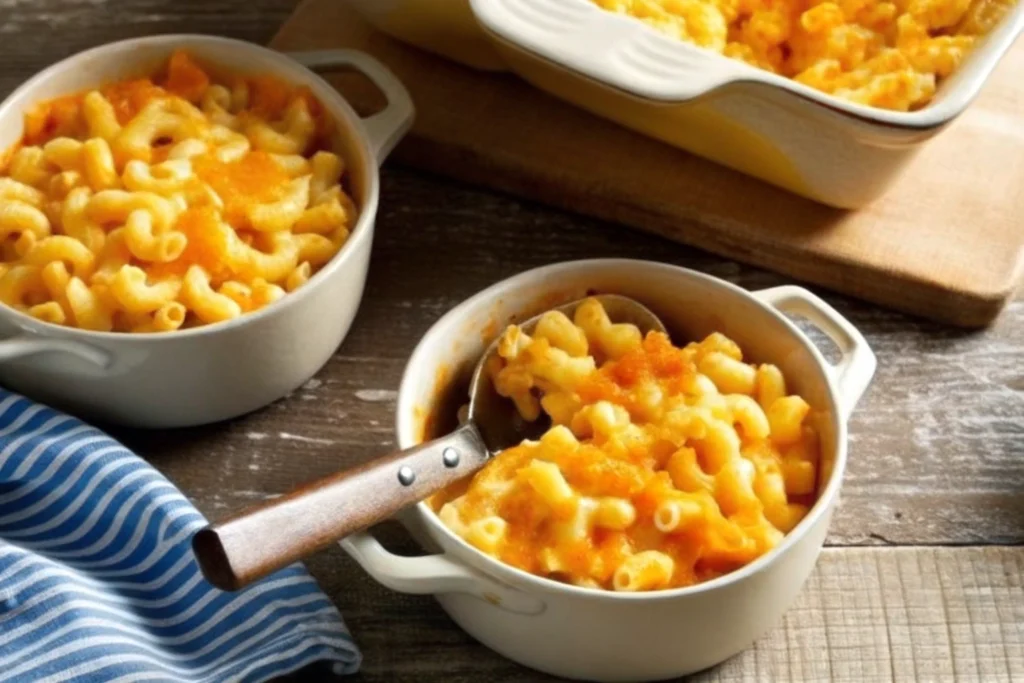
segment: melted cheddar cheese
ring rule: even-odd
[[[525,419],[533,419],[535,401],[554,424],[538,441],[527,441],[501,452],[474,477],[432,498],[431,504],[445,524],[478,549],[526,572],[591,588],[631,591],[689,586],[736,570],[771,550],[804,517],[815,497],[820,456],[818,438],[807,402],[787,392],[782,374],[774,365],[747,365],[737,344],[717,333],[702,341],[678,348],[661,332],[642,336],[634,326],[612,324],[598,301],[589,300],[577,308],[573,321],[558,312],[545,314],[532,336],[511,325],[498,343],[501,362],[490,370],[497,392],[515,401]]]

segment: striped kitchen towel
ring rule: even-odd
[[[356,671],[361,657],[335,607],[301,566],[294,565],[239,593],[222,593],[204,580],[191,553],[190,540],[206,521],[172,484],[145,462],[94,427],[0,389],[0,681],[39,683],[51,681],[126,681],[193,682],[262,681],[319,661],[338,674]]]

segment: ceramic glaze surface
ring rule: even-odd
[[[412,354],[399,391],[397,420],[398,446],[409,447],[423,439],[423,420],[438,396],[437,377],[458,378],[474,366],[486,343],[480,330],[499,330],[514,317],[520,320],[553,306],[580,298],[588,291],[622,294],[645,304],[665,322],[677,341],[701,338],[717,330],[737,341],[752,361],[777,363],[793,388],[825,416],[821,429],[823,465],[818,499],[812,510],[775,550],[729,575],[687,588],[632,594],[596,591],[559,583],[518,571],[476,550],[446,528],[424,502],[403,514],[401,519],[421,545],[440,554],[416,558],[393,556],[366,532],[342,540],[342,546],[379,582],[401,592],[436,594],[442,606],[462,628],[489,647],[522,664],[559,676],[600,681],[646,681],[676,677],[714,665],[745,648],[781,618],[815,565],[837,499],[846,459],[846,421],[874,373],[875,358],[861,335],[832,308],[806,290],[789,286],[749,293],[715,278],[666,264],[625,260],[601,260],[564,263],[529,271],[495,285],[453,309],[431,328]],[[839,346],[841,361],[832,366],[783,313],[802,314]]]
[[[39,73],[0,104],[0,148],[8,149],[22,137],[24,111],[32,104],[113,81],[150,75],[177,49],[186,50],[200,60],[228,72],[274,75],[287,82],[309,87],[337,126],[337,144],[349,170],[350,189],[361,211],[349,240],[334,258],[304,286],[262,310],[221,324],[157,335],[92,332],[42,323],[8,307],[0,307],[0,380],[4,386],[88,418],[139,427],[180,427],[224,420],[265,406],[303,384],[322,367],[347,334],[360,302],[366,278],[378,200],[378,166],[411,123],[414,109],[404,88],[378,62],[360,53],[343,50],[301,53],[290,57],[249,43],[207,36],[169,35],[114,43],[73,56]],[[342,67],[359,69],[379,86],[390,102],[383,111],[362,121],[341,96],[312,70]]]

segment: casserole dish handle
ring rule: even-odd
[[[112,359],[107,351],[85,343],[71,340],[39,338],[30,334],[25,334],[0,340],[0,363],[11,361],[42,353],[54,353],[66,355],[85,361],[102,369],[109,367]]]
[[[845,419],[849,417],[871,381],[877,365],[876,357],[861,333],[845,318],[825,301],[805,289],[794,286],[782,286],[751,293],[755,298],[781,312],[803,316],[831,339],[839,348],[841,357],[837,364],[830,366],[830,372],[839,397],[841,412]]]
[[[383,162],[396,144],[411,127],[415,111],[410,95],[396,76],[377,60],[364,53],[351,50],[335,49],[329,50],[287,53],[289,57],[316,73],[322,73],[346,67],[354,69],[370,80],[385,96],[387,104],[381,111],[363,119],[363,124],[368,134],[378,165]]]
[[[499,44],[536,56],[570,71],[621,91],[656,100],[678,103],[695,99],[739,78],[757,79],[757,70],[734,60],[725,59],[719,54],[658,33],[635,19],[577,0],[469,0],[475,16],[487,33]]]
[[[527,615],[535,615],[544,611],[546,605],[537,598],[503,584],[450,558],[445,554],[410,557],[396,555],[388,551],[368,532],[358,532],[340,541],[342,548],[368,573],[381,584],[398,592],[415,594],[463,593],[475,596],[507,611]]]

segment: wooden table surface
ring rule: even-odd
[[[927,323],[824,292],[818,292],[863,331],[878,355],[880,370],[850,425],[851,452],[847,479],[824,554],[801,597],[779,625],[744,654],[693,679],[703,681],[824,680],[1024,681],[1024,299],[1018,297],[989,331],[970,333]],[[530,267],[582,257],[619,256],[656,259],[694,268],[752,289],[782,284],[782,278],[651,237],[402,169],[385,170],[377,236],[366,295],[350,336],[317,378],[291,396],[255,414],[225,424],[175,432],[115,432],[183,489],[213,519],[276,495],[301,482],[360,462],[393,447],[393,401],[405,360],[421,335],[442,313],[486,285]],[[79,50],[119,38],[166,32],[219,33],[265,43],[293,8],[293,0],[0,0],[0,96],[45,65]],[[364,654],[364,668],[352,681],[490,681],[549,680],[493,654],[461,632],[429,597],[403,596],[375,584],[337,547],[311,558],[307,565],[340,608]],[[396,528],[383,530],[390,541],[407,551],[413,548]]]

